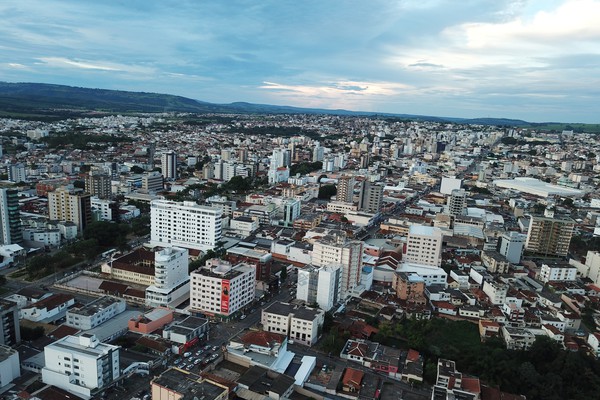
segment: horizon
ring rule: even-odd
[[[518,119],[530,122],[600,123],[597,112],[600,54],[600,0],[506,0],[485,4],[439,0],[391,2],[306,2],[294,4],[267,1],[256,4],[245,1],[211,4],[169,1],[157,4],[139,2],[90,4],[69,0],[32,1],[0,6],[6,21],[0,29],[0,46],[4,54],[0,72],[6,82],[42,83],[101,89],[170,94],[223,105],[234,102],[360,112],[466,118]]]

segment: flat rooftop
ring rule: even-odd
[[[172,367],[154,379],[153,383],[183,395],[182,400],[202,399],[203,400],[213,400],[219,398],[227,389],[219,386],[209,381],[204,380],[198,375]]]
[[[73,308],[68,311],[69,314],[74,314],[86,316],[91,316],[117,303],[123,302],[123,300],[119,299],[109,296],[104,296],[96,300],[95,300],[80,308]]]

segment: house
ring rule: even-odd
[[[482,342],[489,338],[498,336],[500,332],[500,325],[498,322],[490,320],[479,320],[479,331],[480,337]]]
[[[229,361],[248,367],[256,365],[281,373],[285,371],[294,358],[294,353],[287,351],[287,336],[273,332],[261,331],[248,331],[229,341],[225,358]]]
[[[342,378],[342,390],[345,392],[355,393],[359,392],[361,388],[361,384],[365,374],[361,371],[351,368],[346,368],[346,369]]]
[[[30,305],[21,310],[21,314],[22,318],[35,322],[43,322],[47,323],[55,321],[66,316],[67,309],[75,304],[75,299],[72,295],[64,294],[54,294]]]
[[[423,373],[424,361],[422,355],[417,351],[411,348],[408,352],[404,352],[403,355],[405,359],[403,368],[401,374],[401,380],[407,382],[423,382]]]

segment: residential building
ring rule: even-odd
[[[558,262],[552,263],[543,263],[539,274],[539,278],[543,283],[547,283],[551,281],[575,281],[577,277],[577,268],[566,263],[562,263]]]
[[[406,262],[424,265],[440,267],[442,260],[442,247],[443,235],[441,229],[434,227],[419,225],[411,225],[409,229],[405,255],[403,257]]]
[[[567,256],[570,242],[572,237],[575,224],[574,220],[564,217],[564,218],[540,216],[531,216],[525,246],[526,250],[537,255],[548,256],[556,256],[563,257]]]
[[[27,180],[27,175],[25,165],[22,163],[16,163],[18,164],[13,164],[8,167],[8,180],[15,183],[26,182]]]
[[[503,234],[500,239],[500,248],[499,253],[506,257],[507,261],[514,264],[518,264],[520,262],[524,247],[528,236],[514,231],[510,231]]]
[[[17,190],[6,188],[0,188],[0,244],[6,245],[13,244],[21,244],[23,240],[21,228],[21,218],[19,209],[18,192]]]
[[[16,302],[0,299],[0,345],[10,346],[14,346],[21,343],[19,319],[19,309]]]
[[[285,335],[289,338],[290,342],[299,343],[310,346],[316,343],[320,336],[322,327],[324,322],[324,311],[303,306],[292,305],[287,303],[275,302],[262,310],[261,321],[264,331],[273,332]]]
[[[507,259],[503,255],[496,251],[492,250],[486,250],[481,252],[481,259],[482,263],[490,273],[506,274],[509,270],[510,264]]]
[[[342,266],[333,264],[322,267],[315,267],[311,265],[305,267],[298,270],[297,285],[297,293],[296,298],[303,301],[307,304],[318,304],[319,308],[325,311],[329,311],[337,304],[340,299],[340,290],[342,278]]]
[[[455,362],[450,360],[440,358],[438,361],[436,385],[435,383],[432,394],[432,399],[436,400],[443,399],[479,400],[481,397],[481,386],[478,378],[465,376],[460,372],[456,370]]]
[[[146,305],[153,307],[173,307],[178,305],[187,300],[189,293],[189,273],[188,268],[189,264],[188,249],[173,247],[157,250],[154,255],[154,281],[152,285],[146,288]]]
[[[242,262],[234,266],[230,263],[217,259],[212,259],[207,261],[206,265],[190,273],[190,307],[193,312],[199,312],[207,315],[218,316],[226,318],[249,304],[254,300],[255,292],[256,271],[254,267]]]
[[[346,175],[338,177],[337,183],[337,187],[336,200],[342,202],[351,203],[353,202],[353,198],[355,179],[353,176]]]
[[[159,192],[163,190],[163,175],[157,171],[153,171],[143,175],[142,178],[142,189],[148,193],[155,193]]]
[[[171,150],[167,151],[161,155],[161,170],[165,180],[177,180],[177,153]]]
[[[230,229],[237,234],[243,237],[247,237],[248,236],[259,228],[259,224],[258,221],[248,217],[242,216],[235,218],[230,221]]]
[[[151,385],[151,396],[152,400],[185,400],[189,399],[214,400],[227,400],[229,392],[228,387],[216,382],[206,379],[193,373],[176,368],[170,368],[152,380]]]
[[[124,300],[109,296],[105,296],[95,300],[88,304],[80,307],[74,307],[68,310],[66,314],[66,320],[65,325],[81,330],[89,330],[105,322],[115,316],[125,311],[126,307],[126,303]]]
[[[254,331],[250,330],[242,333],[238,336],[229,341],[225,355],[226,359],[243,365],[252,366],[257,365],[274,371],[282,374],[288,368],[294,357],[294,353],[287,351],[287,345],[288,341],[285,335],[272,332],[262,331]]]
[[[4,388],[8,388],[10,383],[21,375],[20,370],[20,361],[19,354],[17,350],[13,349],[9,346],[0,344],[0,389],[2,392]]]
[[[381,210],[381,206],[383,197],[383,190],[384,186],[381,184],[371,182],[367,180],[361,181],[360,197],[359,195],[358,210],[365,211],[371,213],[377,213]]]
[[[397,297],[402,300],[424,304],[425,302],[424,292],[425,288],[425,282],[423,278],[417,274],[413,273],[408,273],[399,271],[395,271],[392,282],[392,288],[395,292]]]
[[[463,189],[454,189],[448,198],[447,203],[447,211],[449,215],[454,216],[464,215],[466,211],[466,191]]]
[[[237,379],[238,386],[236,390],[236,395],[241,398],[246,399],[271,399],[275,400],[284,399],[289,399],[294,391],[295,379],[287,375],[278,373],[256,365],[251,367]]]
[[[67,336],[46,346],[44,350],[45,365],[42,371],[42,379],[44,383],[57,387],[88,400],[101,390],[113,383],[120,376],[119,355],[120,347],[100,342],[95,335],[83,334],[79,336]]]
[[[320,267],[331,265],[340,265],[342,269],[342,279],[340,291],[340,299],[346,298],[355,289],[361,284],[361,278],[363,243],[360,241],[353,241],[347,239],[345,232],[341,231],[332,231],[328,234],[314,243],[311,260],[313,265]]]
[[[398,267],[396,271],[411,274],[416,274],[422,278],[426,286],[436,285],[440,285],[447,288],[447,274],[444,269],[435,266],[411,263],[406,262],[402,262]]]
[[[215,248],[222,235],[222,209],[215,207],[198,206],[195,202],[178,202],[162,200],[153,200],[151,204],[151,232],[150,243],[159,246],[176,246],[184,248],[199,250],[205,252]]]
[[[482,290],[488,297],[491,304],[498,305],[502,304],[505,302],[508,291],[508,285],[500,282],[494,281],[489,281],[484,281]]]
[[[501,329],[503,339],[508,350],[528,350],[535,341],[536,337],[533,333],[526,329],[520,328],[511,327],[504,325]]]
[[[108,174],[102,173],[95,171],[90,171],[88,175],[85,178],[85,189],[86,193],[101,199],[106,199],[112,197],[111,184],[111,178]]]
[[[88,224],[92,222],[91,201],[91,195],[87,194],[76,193],[66,188],[62,187],[48,193],[48,207],[50,220],[72,222],[77,225],[78,231],[81,234]]]

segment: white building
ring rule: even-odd
[[[161,164],[162,174],[166,180],[173,180],[177,179],[177,153],[173,151],[167,151],[161,155]]]
[[[189,265],[188,250],[181,248],[173,247],[163,249],[155,252],[154,277],[154,284],[146,288],[146,305],[153,307],[165,306],[163,307],[175,306],[186,300],[189,294],[189,280],[188,269]]]
[[[240,217],[235,218],[230,221],[230,229],[240,236],[246,237],[259,228],[259,224],[258,221],[249,217],[240,216]]]
[[[421,277],[424,281],[426,286],[435,285],[442,285],[443,287],[447,287],[447,274],[442,268],[434,266],[404,262],[399,265],[395,272],[403,272],[411,274],[416,274]]]
[[[577,276],[577,268],[573,266],[566,264],[559,263],[551,264],[547,264],[543,263],[541,268],[539,278],[544,284],[551,281],[575,281]]]
[[[524,247],[527,237],[527,235],[519,233],[514,231],[504,233],[501,237],[500,242],[500,249],[499,253],[506,257],[506,258],[510,263],[517,264],[520,262]]]
[[[462,180],[458,178],[452,177],[442,177],[440,188],[440,192],[443,194],[448,195],[450,195],[454,189],[460,189],[462,185]]]
[[[340,299],[340,294],[342,278],[342,266],[338,264],[333,264],[321,267],[308,266],[298,270],[297,287],[297,293],[296,298],[308,304],[312,304],[317,303],[322,310],[329,311],[337,304]]]
[[[499,305],[504,303],[506,301],[506,297],[508,292],[508,285],[499,282],[491,281],[484,281],[483,287],[482,289],[485,294],[489,297],[491,303],[495,305]]]
[[[31,229],[30,228],[22,230],[23,236],[23,240],[29,242],[33,242],[33,244],[48,246],[59,246],[61,242],[61,232],[57,229]]]
[[[82,330],[89,330],[103,323],[126,310],[126,302],[122,299],[109,296],[104,296],[82,307],[74,307],[68,310],[66,314],[66,320],[65,325]]]
[[[178,202],[162,200],[153,200],[151,204],[151,235],[150,244],[157,246],[175,246],[203,251],[213,249],[221,238],[222,230],[222,212],[221,208],[201,206],[193,202]]]
[[[90,200],[93,213],[98,213],[99,220],[106,221],[112,221],[113,217],[113,209],[111,206],[114,202],[110,200],[106,199],[101,199],[96,196],[92,196]]]
[[[465,189],[454,189],[451,193],[447,200],[447,213],[452,216],[462,215],[466,214],[467,202],[467,198]]]
[[[218,259],[207,260],[206,266],[193,271],[190,275],[190,309],[208,315],[218,315],[227,317],[254,301],[255,293],[256,270],[251,265],[244,263],[233,266],[229,263]]]
[[[324,237],[316,241],[313,247],[312,258],[312,264],[316,266],[341,265],[342,271],[342,280],[340,294],[340,299],[346,298],[356,288],[361,284],[362,257],[363,249],[363,243],[359,241],[352,241],[347,239],[345,233],[341,231],[333,231]]]
[[[405,258],[406,262],[439,267],[442,261],[442,243],[443,237],[442,230],[436,227],[425,226],[421,225],[411,225],[409,229]]]
[[[79,336],[67,336],[46,346],[44,350],[45,366],[42,370],[42,379],[44,383],[58,387],[85,399],[89,399],[100,390],[110,384],[120,376],[119,359],[119,351],[120,347],[99,342],[95,335],[83,334]]]
[[[310,346],[316,343],[319,338],[324,320],[324,311],[300,306],[296,306],[286,303],[276,302],[262,310],[261,322],[265,331],[278,333],[288,336],[290,340],[296,342]]]
[[[15,350],[8,346],[0,344],[0,389],[7,387],[11,382],[20,376],[20,368],[19,353]]]

